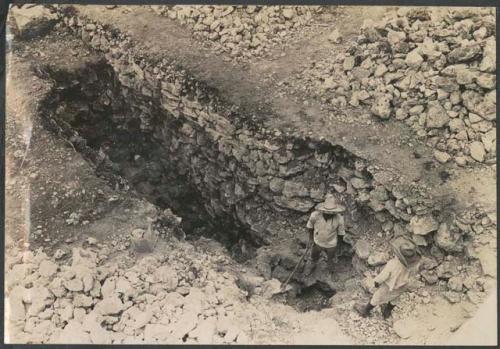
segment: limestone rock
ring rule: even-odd
[[[342,38],[338,29],[336,29],[332,31],[328,37],[328,40],[331,42],[336,43],[340,43],[342,40]]]
[[[269,299],[273,296],[277,294],[281,293],[285,291],[284,288],[282,291],[282,285],[280,281],[276,279],[266,280],[262,285],[262,296]],[[287,290],[291,289],[290,288],[288,284],[287,286]]]
[[[463,288],[463,280],[461,277],[457,276],[453,277],[451,277],[448,281],[448,288],[453,291],[457,292],[461,292]]]
[[[473,159],[479,162],[483,162],[484,161],[485,151],[483,143],[478,141],[476,141],[471,143],[469,147],[470,151],[470,154]]]
[[[463,46],[455,49],[450,52],[447,57],[449,62],[453,64],[461,62],[466,62],[471,60],[477,57],[481,54],[481,47],[476,44],[475,45]]]
[[[285,181],[284,180],[280,178],[274,177],[269,183],[270,190],[275,193],[281,193],[282,189],[283,191]]]
[[[7,288],[11,288],[19,284],[23,284],[24,279],[28,276],[27,275],[31,273],[31,269],[29,265],[25,264],[15,264],[12,268],[12,270],[8,272],[5,279],[5,283]]]
[[[156,270],[154,274],[155,278],[159,283],[160,281],[167,291],[174,291],[177,287],[178,283],[178,279],[177,272],[172,268],[169,266],[165,265],[160,267]]]
[[[9,306],[9,320],[13,322],[18,321],[24,321],[26,316],[26,311],[24,303],[24,300],[27,300],[29,297],[29,290],[21,286],[17,285],[12,290],[8,297],[6,298]]]
[[[441,128],[445,126],[449,121],[449,117],[445,110],[438,101],[432,101],[428,103],[428,108],[426,122],[426,127],[431,128]]]
[[[305,197],[309,195],[309,191],[304,184],[305,183],[293,181],[285,181],[283,189],[282,194],[287,197]]]
[[[276,196],[275,195],[274,200],[278,206],[305,213],[310,211],[314,206],[314,202],[308,199],[304,198],[288,198],[281,196]]]
[[[132,246],[135,252],[140,253],[152,253],[154,249],[154,242],[144,229],[137,228],[133,230],[131,234],[131,238]]]
[[[345,70],[349,71],[353,69],[355,65],[355,59],[353,56],[349,56],[344,59],[343,66],[344,70]]]
[[[448,291],[443,294],[444,298],[450,302],[451,304],[460,302],[461,298],[460,294],[456,292]]]
[[[456,118],[449,120],[448,126],[452,132],[458,132],[464,129],[465,128],[465,124],[464,123],[461,119],[457,118]]]
[[[367,261],[369,266],[379,266],[384,264],[388,261],[390,257],[389,256],[386,252],[378,252],[378,251],[370,254]]]
[[[83,291],[84,287],[83,282],[79,279],[75,278],[73,279],[64,281],[64,287],[70,291],[74,292],[78,292]]]
[[[114,332],[107,331],[99,325],[97,324],[90,328],[89,334],[92,344],[111,344],[112,342],[112,336]]]
[[[435,271],[433,270],[425,270],[421,272],[421,274],[424,280],[427,284],[432,285],[438,282],[439,279]]]
[[[419,54],[417,49],[416,49],[412,51],[406,56],[406,57],[405,61],[408,66],[415,69],[419,67],[423,62],[423,57]]]
[[[90,335],[83,329],[82,324],[74,320],[70,320],[70,321],[52,342],[55,344],[90,344],[91,342]]]
[[[445,163],[449,161],[451,158],[451,157],[448,153],[437,150],[434,151],[434,156],[437,161],[441,163]]]
[[[116,296],[113,296],[106,298],[99,302],[95,305],[95,310],[98,314],[103,315],[114,315],[119,314],[123,309],[124,311],[124,305],[120,299]]]
[[[379,64],[375,70],[374,75],[376,77],[380,77],[384,75],[388,70],[387,66],[383,64]],[[358,95],[358,99],[361,100],[367,99],[368,98],[361,99],[364,97],[369,97],[369,95],[367,96],[362,96]]]
[[[486,248],[484,248],[478,251],[478,257],[481,264],[481,267],[484,275],[492,277],[496,277],[497,273],[496,257],[495,259],[496,254],[494,251]]]
[[[415,216],[411,218],[410,223],[410,227],[413,233],[419,235],[426,235],[438,229],[438,222],[430,215],[426,215],[424,216]]]
[[[435,235],[434,239],[437,246],[448,252],[459,252],[463,250],[463,245],[460,244],[460,238],[459,234],[453,234],[446,223],[441,223]]]
[[[354,247],[356,255],[361,259],[366,260],[369,256],[371,251],[369,250],[371,249],[369,243],[365,240],[361,240],[361,239],[357,241],[356,242],[354,246]]]
[[[148,324],[152,318],[153,314],[152,310],[147,310],[145,311],[140,313],[134,316],[134,322],[133,327],[134,329],[138,329],[142,328]]]
[[[176,322],[169,326],[169,330],[174,338],[181,339],[196,327],[198,323],[198,316],[195,312],[190,311],[184,312],[180,319]]]
[[[496,76],[493,74],[488,74],[484,73],[486,74],[481,74],[477,77],[476,82],[480,87],[487,89],[494,89],[496,85]]]
[[[293,9],[289,8],[285,8],[282,13],[284,18],[289,20],[294,18],[295,14],[295,11]]]
[[[147,344],[153,344],[159,342],[166,342],[168,339],[170,335],[170,330],[168,326],[161,324],[148,324],[145,326],[144,335],[144,342]]]
[[[82,294],[76,294],[73,301],[74,306],[79,307],[85,307],[83,308],[89,307],[93,305],[93,301],[92,297],[86,296]]]
[[[379,95],[375,100],[372,106],[371,111],[372,113],[382,119],[387,119],[390,117],[391,113],[391,97],[388,95]]]
[[[63,284],[63,280],[61,278],[57,277],[56,278],[52,280],[48,287],[49,289],[56,297],[61,298],[68,292]]]
[[[406,38],[406,34],[404,31],[400,31],[388,30],[387,37],[388,40],[391,45],[393,45],[397,44],[402,41],[404,41]]]
[[[35,287],[31,288],[29,294],[31,298],[30,301],[31,305],[28,309],[28,316],[35,316],[37,315],[54,302],[54,297],[50,291],[46,287],[40,286]]]
[[[101,293],[103,297],[103,298],[107,298],[113,296],[115,292],[116,280],[113,278],[107,278],[101,288]]]
[[[456,70],[456,79],[457,83],[461,85],[465,85],[472,84],[476,78],[477,74],[470,69],[469,70],[466,66],[462,66]]]
[[[442,279],[447,280],[454,276],[458,274],[457,266],[451,262],[449,261],[444,261],[436,268],[436,272],[439,279]]]
[[[496,145],[496,129],[495,129],[486,133],[481,136],[481,140],[483,144],[484,148],[487,152],[491,152],[494,148]]]
[[[125,298],[123,299],[128,299],[132,298],[135,293],[135,289],[127,279],[123,277],[119,277],[116,282],[115,288],[115,292],[124,296]]]
[[[369,186],[367,182],[364,180],[360,178],[355,177],[350,180],[351,185],[356,189],[361,189],[366,188]]]
[[[199,344],[210,344],[214,343],[214,335],[216,335],[216,319],[213,317],[209,317],[199,323],[195,330],[191,331],[189,335],[191,337],[196,338]]]
[[[58,268],[58,265],[48,260],[45,260],[40,263],[38,271],[42,276],[49,277],[53,276],[57,272]]]
[[[54,253],[53,257],[57,260],[61,259],[62,258],[67,255],[67,252],[61,249],[57,249]]]

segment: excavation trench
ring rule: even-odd
[[[42,113],[46,127],[63,136],[87,159],[94,164],[97,175],[104,177],[115,187],[128,189],[163,209],[169,209],[182,218],[182,229],[188,240],[203,236],[215,239],[224,244],[238,263],[248,261],[267,279],[276,278],[284,282],[294,268],[306,247],[305,223],[310,211],[333,186],[347,185],[345,171],[357,172],[358,177],[370,179],[370,173],[356,168],[355,159],[339,147],[323,142],[292,138],[273,139],[274,145],[269,144],[262,136],[252,135],[248,127],[236,132],[231,124],[227,124],[230,140],[224,140],[225,136],[191,121],[185,114],[173,115],[161,107],[162,103],[151,95],[139,93],[123,85],[112,66],[105,60],[100,60],[73,71],[56,70],[47,66],[41,71],[55,83],[43,106]],[[300,266],[291,281],[292,291],[285,294],[282,299],[302,311],[317,310],[328,305],[328,299],[348,280],[354,280],[360,272],[353,265],[353,242],[356,232],[354,227],[349,233],[340,238],[338,263],[333,278],[324,261],[320,262],[319,272],[312,276],[302,273],[307,260]],[[347,221],[355,221],[362,225],[380,225],[364,207],[359,207],[347,194],[340,197],[348,207]],[[242,141],[264,143],[264,150],[247,150]],[[280,174],[275,177],[265,175],[266,167]]]
[[[162,209],[169,209],[182,218],[181,225],[187,239],[193,239],[203,236],[216,239],[229,248],[239,244],[240,239],[246,239],[244,228],[238,221],[227,215],[211,215],[206,209],[202,195],[190,175],[189,168],[182,166],[177,159],[171,157],[171,143],[164,143],[150,130],[144,129],[140,118],[142,110],[129,105],[110,66],[100,62],[73,73],[53,71],[48,68],[47,73],[57,83],[54,91],[48,99],[46,126],[62,135],[72,143],[79,152],[95,165],[96,174],[108,180],[113,187],[130,189]],[[172,119],[154,120],[174,133],[181,132],[182,124]],[[149,105],[150,113],[160,115],[154,105]],[[237,258],[242,257],[237,251],[232,251]],[[247,243],[258,246],[249,239]]]

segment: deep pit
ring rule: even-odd
[[[323,201],[327,194],[333,194],[347,207],[345,218],[347,229],[338,252],[341,262],[336,270],[328,270],[325,263],[312,275],[303,275],[304,262],[291,279],[292,290],[290,304],[296,304],[294,296],[330,298],[331,294],[346,289],[346,285],[359,284],[366,272],[387,262],[390,250],[388,242],[393,236],[405,235],[414,240],[427,255],[442,261],[446,253],[462,253],[467,239],[449,204],[433,197],[429,189],[415,182],[408,182],[389,169],[374,166],[343,147],[322,139],[287,134],[266,128],[264,120],[275,112],[267,106],[243,102],[237,106],[173,61],[149,58],[135,52],[126,36],[110,28],[94,31],[95,24],[75,20],[72,13],[66,13],[64,20],[70,31],[92,47],[94,60],[75,70],[41,67],[42,74],[54,81],[54,87],[44,104],[47,126],[71,142],[75,148],[94,164],[97,174],[106,178],[115,186],[134,192],[161,208],[172,208],[173,212],[182,218],[182,228],[190,240],[204,235],[222,242],[237,261],[245,262],[266,279],[286,280],[304,253],[307,239],[306,222],[315,205]],[[434,278],[436,263],[429,263],[427,274]],[[367,247],[365,252],[354,253],[358,242]],[[436,231],[439,226],[438,238],[428,232]]]
[[[205,169],[186,166],[186,159],[179,159],[173,152],[175,137],[184,133],[187,120],[182,117],[177,118],[159,109],[155,104],[141,97],[127,95],[117,78],[112,68],[104,60],[87,65],[77,71],[56,71],[46,65],[41,73],[55,82],[53,92],[47,97],[43,112],[45,126],[66,139],[89,161],[94,165],[96,174],[106,179],[112,187],[128,190],[134,195],[145,198],[161,209],[171,208],[174,213],[182,218],[181,228],[187,240],[203,236],[222,242],[236,261],[244,262],[256,257],[256,251],[260,246],[273,244],[254,234],[246,221],[241,221],[236,211],[214,213],[212,200],[206,201],[206,193],[195,175]],[[329,300],[336,292],[331,283],[314,279],[303,282],[308,276],[302,274],[307,260],[299,268],[291,282],[292,292],[288,292],[281,300],[301,311],[318,310],[329,305]],[[281,256],[277,253],[272,253],[271,276],[284,281],[294,268],[296,260]],[[353,253],[351,245],[341,239],[339,250],[340,260],[337,273],[344,278],[353,276],[351,257]],[[191,156],[202,153],[215,144],[197,144]],[[296,145],[302,155],[307,154],[307,141],[297,141]],[[144,122],[141,118],[145,110],[149,116],[148,127],[144,127]],[[324,152],[331,151],[332,146],[321,144],[318,148]],[[131,104],[130,100],[140,103],[138,107]],[[306,244],[301,244],[300,254],[304,249]],[[163,131],[154,133],[159,127]]]
[[[206,209],[200,192],[190,177],[188,169],[180,166],[169,158],[168,144],[164,144],[149,130],[141,129],[141,111],[127,104],[126,99],[120,92],[120,87],[110,66],[100,62],[68,75],[50,71],[46,71],[56,82],[57,87],[47,101],[47,126],[62,133],[85,157],[95,165],[96,174],[107,179],[112,186],[120,188],[131,187],[133,191],[163,209],[170,208],[183,219],[181,225],[188,239],[204,236],[217,239],[230,248],[238,244],[239,240],[245,238],[244,229],[239,222],[228,216],[211,216]],[[161,113],[154,105],[150,105],[150,114],[159,116],[150,121],[156,124],[161,124],[178,133],[180,125],[175,119],[161,120]],[[238,260],[242,253],[233,251]]]

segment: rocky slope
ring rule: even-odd
[[[434,158],[441,163],[451,161],[460,166],[473,165],[480,163],[496,164],[496,59],[495,16],[491,9],[467,10],[459,9],[445,13],[436,14],[430,9],[402,9],[391,12],[380,21],[366,20],[358,36],[347,48],[322,61],[315,61],[299,77],[306,80],[308,90],[322,100],[338,108],[363,105],[370,109],[371,113],[383,122],[394,120],[405,123],[434,150]]]

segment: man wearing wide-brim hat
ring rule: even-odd
[[[310,233],[309,237],[312,244],[311,257],[312,263],[306,273],[311,273],[316,266],[322,251],[326,252],[328,258],[329,266],[332,267],[335,259],[335,252],[338,242],[338,235],[345,235],[345,229],[344,218],[342,214],[345,210],[345,206],[340,203],[334,196],[330,194],[325,199],[325,201],[317,205],[314,212],[311,215],[307,223],[307,227]]]
[[[420,251],[413,241],[403,236],[399,236],[391,242],[391,246],[395,255],[395,257],[388,262],[383,269],[374,279],[375,286],[376,290],[371,299],[366,305],[360,304],[355,305],[355,309],[362,317],[367,317],[375,306],[381,305],[383,317],[388,319],[394,306],[391,302],[398,298],[402,294],[407,291],[411,279],[416,273],[420,258]]]

